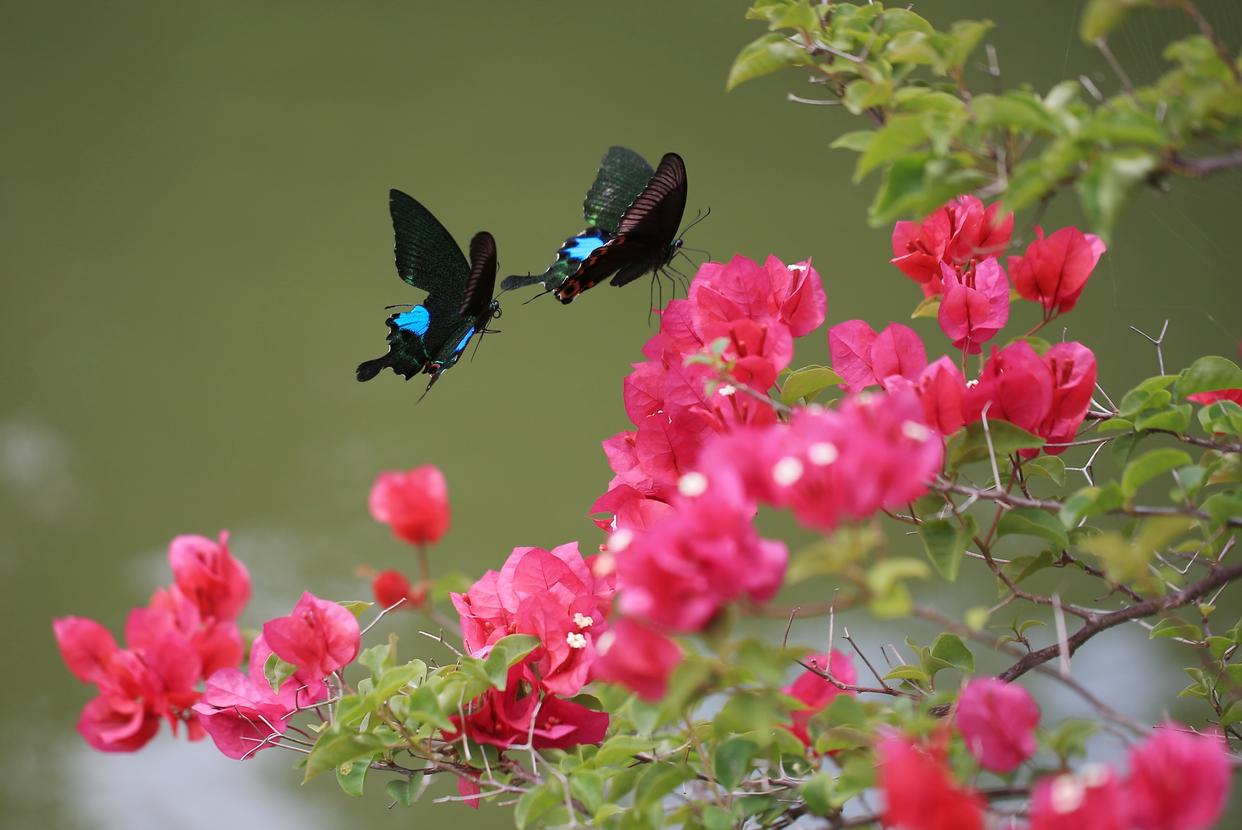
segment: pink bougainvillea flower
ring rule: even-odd
[[[276,699],[276,695],[261,677],[256,680],[237,669],[222,669],[208,679],[202,699],[194,707],[202,725],[221,753],[234,760],[250,758],[260,750],[275,745],[286,730],[289,709]]]
[[[891,242],[893,254],[892,263],[911,279],[920,284],[925,296],[936,296],[942,289],[940,266],[947,253],[952,231],[950,220],[946,211],[942,207],[921,222],[901,221],[894,225]]]
[[[109,677],[109,663],[112,657],[119,649],[112,634],[97,622],[88,618],[71,616],[53,619],[53,630],[63,660],[72,673],[83,683],[98,683]]]
[[[274,653],[284,660],[297,666],[309,676],[322,679],[352,662],[358,654],[360,643],[360,630],[356,617],[340,604],[319,598],[306,591],[299,600],[290,615],[270,620],[263,625],[263,637]]]
[[[1036,227],[1037,238],[1021,257],[1009,257],[1008,264],[1009,273],[1020,296],[1032,302],[1038,302],[1044,307],[1046,316],[1069,311],[1075,306],[1094,268],[1106,249],[1102,240],[1091,234],[1085,234],[1073,227],[1063,228],[1044,238],[1042,229]]]
[[[912,381],[917,380],[927,364],[926,352],[922,341],[911,328],[893,322],[878,334],[863,320],[849,320],[829,328],[828,337],[834,370],[844,379],[844,384],[849,391],[855,392],[872,385],[884,385],[892,377],[902,377]]]
[[[943,332],[952,340],[954,347],[971,354],[980,353],[980,344],[989,340],[1006,325],[1009,315],[1009,284],[1004,272],[995,258],[989,258],[977,264],[970,270],[961,272],[947,265],[941,265],[944,293],[938,312],[938,322]]]
[[[595,679],[622,685],[649,701],[658,701],[664,697],[669,676],[682,661],[683,651],[677,643],[654,629],[632,618],[620,617],[612,621],[610,630],[598,640],[599,657],[594,664],[592,674]]]
[[[1229,752],[1219,735],[1194,733],[1175,723],[1167,722],[1145,741],[1130,750],[1130,776],[1126,783],[1126,794],[1132,806],[1132,820],[1137,830],[1205,830],[1215,825],[1222,814],[1228,798],[1232,769]]]
[[[946,437],[964,426],[963,401],[966,387],[964,378],[954,362],[947,355],[930,364],[919,377],[917,389],[922,404],[925,422]]]
[[[938,747],[923,747],[901,735],[892,735],[881,740],[877,747],[879,785],[884,795],[884,824],[896,830],[984,830],[983,800],[978,794],[957,784],[946,764],[943,751]]]
[[[759,322],[768,319],[778,320],[787,326],[793,337],[803,336],[823,324],[827,303],[820,276],[808,262],[787,266],[772,255],[761,265],[739,254],[727,263],[706,262],[698,271],[692,285],[689,298],[696,324],[701,332],[713,322],[725,322],[743,318]]]
[[[412,586],[406,577],[397,570],[386,570],[377,574],[372,581],[372,591],[380,608],[389,608],[404,600],[405,602],[397,608],[408,608],[412,610],[421,607],[426,599],[427,590],[425,585]]]
[[[443,735],[445,741],[455,741],[463,732],[474,741],[503,749],[526,743],[529,737],[535,749],[552,748],[567,749],[577,745],[598,743],[604,739],[610,715],[552,695],[540,693],[538,683],[527,664],[519,663],[510,670],[504,691],[493,689],[471,702],[464,716],[450,716],[456,731]]]
[[[461,619],[464,643],[470,655],[484,656],[496,641],[509,634],[529,634],[539,638],[542,645],[526,660],[541,686],[554,694],[576,695],[587,681],[596,655],[598,638],[608,629],[607,618],[614,589],[615,576],[610,573],[597,576],[591,561],[583,558],[576,542],[562,545],[549,551],[531,547],[515,547],[500,571],[488,571],[464,594],[450,595]]]
[[[1036,430],[1049,443],[1043,450],[1052,456],[1066,450],[1064,445],[1072,441],[1088,410],[1097,379],[1097,366],[1093,351],[1077,342],[1064,342],[1053,345],[1043,357],[1052,378],[1052,398],[1049,413]]]
[[[160,589],[155,592],[148,607],[133,609],[127,618],[125,633],[127,644],[131,649],[146,649],[168,635],[176,635],[188,644],[200,657],[203,679],[218,669],[237,666],[241,661],[244,653],[244,645],[238,625],[231,620],[203,618],[197,605],[185,596],[176,584],[166,589]]]
[[[967,424],[979,421],[986,406],[988,419],[1005,420],[1030,432],[1037,432],[1051,411],[1053,396],[1053,377],[1044,361],[1026,341],[1017,341],[998,351],[994,348],[982,371],[977,383],[967,388],[962,402]]]
[[[1012,212],[1001,216],[999,202],[985,208],[977,197],[965,195],[954,198],[920,222],[896,222],[892,235],[893,265],[921,285],[925,296],[936,296],[942,292],[942,263],[961,269],[966,268],[989,257],[997,257],[1005,250],[1011,238],[1014,220]]]
[[[1131,827],[1129,807],[1130,803],[1114,772],[1104,765],[1092,764],[1073,774],[1063,774],[1046,777],[1036,784],[1032,797],[1030,830],[1126,830]]]
[[[390,471],[380,473],[370,491],[369,504],[371,513],[375,520],[389,525],[396,537],[415,545],[434,544],[444,535],[450,525],[450,510],[446,481],[441,471],[433,465],[424,465],[405,472]]]
[[[183,535],[175,537],[170,544],[168,556],[176,587],[196,605],[204,619],[235,620],[249,600],[251,588],[249,575],[245,565],[230,555],[228,548],[228,531],[220,531],[218,541],[195,535]]]
[[[843,690],[815,672],[806,670],[782,691],[800,701],[804,706],[792,711],[790,731],[807,747],[812,747],[812,742],[808,732],[808,725],[811,718],[824,709],[840,694],[854,694]],[[846,685],[856,684],[856,673],[851,656],[834,649],[831,654],[811,655],[802,662],[828,672],[835,680]]]
[[[1225,389],[1213,391],[1196,393],[1185,396],[1189,400],[1205,406],[1221,401],[1230,401],[1237,404],[1242,405],[1242,389]]]
[[[621,613],[641,617],[673,631],[697,631],[705,627],[724,605],[743,596],[759,603],[771,598],[780,587],[789,554],[783,543],[760,539],[752,524],[755,508],[733,488],[726,485],[729,477],[721,476],[710,486],[683,488],[693,495],[680,497],[674,511],[639,534],[617,555]],[[707,480],[701,473],[693,480]]]
[[[969,750],[985,769],[1002,773],[1011,772],[1036,751],[1037,743],[1034,734],[1040,718],[1040,709],[1030,694],[1024,688],[993,678],[975,678],[968,682],[959,697],[956,710],[955,723]]]
[[[106,752],[131,752],[142,748],[157,733],[161,716],[149,703],[158,697],[158,684],[137,655],[127,651],[117,651],[109,662],[108,676],[98,685],[100,694],[86,704],[81,713],[77,727],[79,733],[93,749]]]

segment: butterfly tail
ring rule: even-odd
[[[381,370],[389,365],[390,354],[385,356],[364,362],[358,365],[356,372],[357,381],[363,382],[368,381],[376,377]]]

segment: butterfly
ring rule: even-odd
[[[668,265],[683,243],[677,234],[687,200],[687,179],[684,161],[675,153],[666,153],[654,171],[642,156],[627,148],[612,146],[604,155],[595,179],[584,200],[585,230],[567,239],[558,250],[555,262],[541,275],[510,275],[502,283],[502,289],[507,290],[540,283],[562,303],[570,303],[577,295],[612,276],[611,285],[622,286],[649,272],[660,272]]]
[[[358,381],[369,381],[387,366],[408,380],[421,372],[431,375],[424,397],[442,374],[454,365],[475,335],[486,332],[489,320],[501,317],[500,303],[492,297],[497,271],[497,247],[490,232],[480,231],[471,239],[469,262],[442,224],[418,201],[396,189],[390,191],[389,202],[395,237],[395,261],[398,274],[406,283],[429,292],[422,303],[387,318],[389,352],[382,357],[361,363],[356,369]]]

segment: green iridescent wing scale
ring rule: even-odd
[[[614,146],[609,148],[602,159],[595,179],[584,199],[583,210],[587,226],[600,228],[611,234],[616,234],[623,214],[648,183],[654,171],[641,155],[624,147]]]

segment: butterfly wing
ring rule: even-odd
[[[588,227],[599,228],[615,236],[625,211],[635,200],[652,177],[654,171],[641,155],[624,147],[614,146],[609,148],[602,159],[595,178],[584,199],[583,210]]]
[[[470,321],[475,321],[489,313],[494,290],[497,270],[497,247],[493,236],[488,231],[479,231],[472,239],[470,245],[470,268],[459,313],[460,317]]]
[[[395,262],[399,277],[409,284],[433,294],[443,294],[459,297],[464,289],[470,268],[460,248],[446,229],[421,203],[401,191],[392,189],[389,195],[390,210],[395,236]]]
[[[566,278],[578,271],[583,261],[613,238],[612,235],[599,228],[588,228],[580,233],[568,238],[558,250],[556,259],[542,275],[512,275],[505,278],[502,283],[502,290],[508,290],[538,283],[544,286],[545,292],[554,290],[562,284]]]

